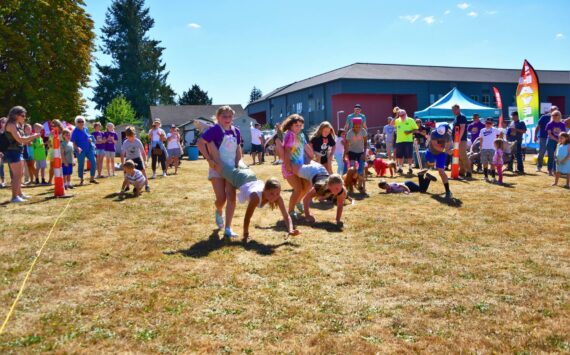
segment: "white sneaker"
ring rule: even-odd
[[[163,172],[162,176],[164,177],[168,177],[167,176],[166,172]]]
[[[156,174],[154,173],[153,173],[150,179],[155,179],[156,178]]]
[[[26,200],[31,198],[31,196],[23,194],[19,196],[21,198],[25,200]]]
[[[19,196],[15,196],[17,197],[12,198],[11,203],[21,203],[26,201]]]
[[[238,234],[237,234],[230,229],[232,228],[225,228],[224,233],[224,237],[229,238],[234,238],[238,237]]]
[[[215,212],[215,218],[216,224],[220,230],[221,229],[224,228],[224,220],[221,214],[219,214],[216,210]]]

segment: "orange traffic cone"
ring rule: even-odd
[[[54,197],[61,197],[65,196],[65,192],[63,175],[62,170],[62,161],[61,156],[60,141],[57,128],[54,128],[53,147],[53,154],[54,158],[53,160],[54,164],[53,168],[54,172]]]
[[[451,178],[454,179],[459,179],[459,155],[460,133],[459,126],[455,127],[454,146],[453,153],[451,171]]]

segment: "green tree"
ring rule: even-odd
[[[202,90],[197,84],[194,84],[189,90],[184,92],[178,99],[178,105],[212,105],[212,98],[209,97],[207,92]]]
[[[11,106],[21,105],[27,108],[29,117],[35,122],[50,119],[70,120],[78,114],[84,111],[85,103],[80,90],[88,85],[94,40],[93,22],[85,10],[84,0],[45,0],[41,1],[19,0],[1,0],[0,5],[0,112],[7,113]]]
[[[258,100],[263,96],[262,91],[254,86],[250,94],[249,104],[250,103],[251,103]]]
[[[105,115],[105,121],[111,122],[116,125],[125,124],[129,124],[137,126],[141,124],[141,121],[136,119],[136,112],[132,106],[123,96],[119,96],[112,100],[110,104],[106,106]]]
[[[136,117],[150,117],[149,105],[174,104],[175,93],[167,83],[168,73],[161,59],[164,48],[160,46],[160,41],[149,39],[147,33],[154,25],[154,20],[150,17],[148,8],[144,8],[144,0],[114,0],[106,13],[105,25],[102,29],[102,39],[103,45],[100,49],[103,53],[111,56],[112,60],[111,65],[104,65],[96,64],[98,75],[93,100],[96,104],[96,108],[105,112],[107,107],[115,97],[123,95],[125,99],[131,103],[136,113]]]

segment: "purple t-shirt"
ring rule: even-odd
[[[104,142],[102,143],[96,143],[96,148],[97,149],[105,150],[105,145],[104,140],[105,142],[104,133],[100,131],[94,131],[92,134],[92,135],[95,139],[95,143],[99,139],[100,139]]]
[[[115,144],[118,140],[118,135],[114,132],[104,132],[103,136],[105,141],[105,151],[111,152],[115,152],[116,150]]]
[[[558,139],[560,133],[565,132],[565,126],[564,122],[558,122],[550,121],[546,126],[546,132],[549,132]]]
[[[485,127],[485,124],[480,121],[478,122],[473,122],[469,125],[467,129],[470,134],[470,138],[472,142],[479,137],[479,134],[481,130]]]
[[[238,145],[241,141],[241,133],[237,127],[232,126],[230,130],[223,130],[223,128],[217,124],[208,129],[202,134],[201,138],[208,142],[213,142],[219,150],[219,148],[225,135],[235,136],[237,139]]]

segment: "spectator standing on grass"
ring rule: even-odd
[[[24,172],[23,152],[24,146],[39,136],[38,134],[33,134],[29,137],[25,137],[23,127],[26,117],[27,112],[22,106],[14,106],[9,112],[4,134],[8,144],[7,149],[4,153],[4,158],[9,164],[10,169],[12,173],[12,180],[11,184],[12,192],[12,197],[11,202],[16,203],[23,202],[30,197],[22,193],[22,180]]]
[[[387,122],[387,123],[383,128],[384,141],[386,145],[386,149],[387,159],[393,160],[394,158],[394,143],[395,133],[394,120],[392,117],[388,117]]]
[[[453,114],[456,116],[453,125],[454,131],[458,126],[460,135],[459,152],[459,174],[464,176],[468,179],[472,179],[472,172],[471,163],[467,156],[467,132],[468,130],[466,117],[461,113],[460,106],[456,104],[452,106]]]
[[[522,146],[522,142],[523,136],[527,130],[526,124],[522,121],[519,120],[518,112],[514,111],[511,115],[512,121],[510,124],[511,132],[514,136],[515,139],[516,149],[515,155],[517,163],[517,173],[524,174],[523,150]]]
[[[479,134],[481,149],[481,156],[480,160],[483,167],[484,176],[486,181],[489,181],[488,174],[489,176],[489,164],[491,168],[490,172],[494,183],[495,181],[495,167],[493,162],[495,154],[495,141],[499,135],[499,130],[493,127],[493,122],[490,118],[486,120],[484,128],[480,130]],[[501,154],[502,157],[502,151]]]
[[[71,183],[71,176],[73,172],[74,161],[73,150],[73,145],[70,140],[71,138],[71,131],[67,129],[64,129],[61,135],[62,137],[61,146],[60,146],[62,162],[62,171],[64,182],[64,189],[75,189]]]
[[[167,135],[167,148],[169,159],[167,163],[167,167],[173,165],[175,170],[174,175],[176,175],[180,164],[180,158],[182,154],[181,137],[178,129],[173,123],[170,128],[170,132]]]
[[[558,143],[556,156],[557,164],[557,170],[555,174],[555,180],[553,185],[557,185],[560,178],[562,174],[566,174],[566,181],[565,188],[570,188],[570,135],[565,132],[560,132],[558,139]]]
[[[547,148],[546,148],[548,137],[546,129],[546,125],[551,121],[551,113],[558,110],[557,106],[552,106],[548,112],[541,116],[539,120],[535,131],[534,140],[535,143],[539,142],[539,148],[537,160],[537,167],[536,171],[539,172],[541,171],[543,164],[544,156]]]
[[[498,175],[498,184],[502,185],[503,183],[503,172],[504,158],[504,154],[503,150],[504,140],[498,138],[494,140],[494,149],[495,149],[493,158],[492,163],[496,170]],[[494,177],[492,181],[495,181]]]
[[[356,104],[354,107],[354,111],[353,113],[348,115],[346,121],[344,129],[346,133],[350,129],[352,129],[353,123],[352,124],[353,119],[359,118],[362,121],[361,125],[366,131],[367,127],[366,120],[366,116],[362,113],[362,109],[360,104]]]
[[[94,132],[92,134],[95,140],[96,150],[95,149],[97,168],[97,178],[103,178],[102,174],[103,164],[105,157],[105,148],[106,144],[104,138],[104,134],[101,130],[102,126],[100,122],[95,122],[93,125]]]
[[[559,135],[565,131],[565,124],[561,120],[561,115],[560,111],[553,111],[551,115],[551,120],[546,126],[546,131],[548,135],[547,143],[546,143],[548,158],[548,171],[550,176],[553,176],[556,172],[556,158],[555,158]]]
[[[5,163],[4,153],[0,151],[0,188],[5,188],[6,186],[4,163]],[[2,117],[1,119],[0,117],[0,135],[5,133],[5,129],[7,118],[6,117]]]
[[[361,123],[360,119],[353,119],[353,127],[347,132],[345,142],[345,155],[348,161],[350,167],[356,169],[359,177],[358,188],[361,193],[366,193],[366,186],[365,184],[366,180],[365,171],[366,163],[365,156],[368,146],[368,138],[367,131],[361,127]]]
[[[149,131],[149,136],[151,140],[149,149],[151,160],[152,173],[151,179],[156,178],[156,172],[157,164],[159,161],[163,172],[163,177],[167,177],[167,171],[166,160],[168,159],[168,155],[164,142],[166,139],[166,135],[165,131],[161,127],[161,120],[157,117],[153,122],[153,127]]]
[[[485,124],[481,122],[479,114],[475,113],[474,115],[473,113],[473,119],[472,123],[468,125],[467,129],[469,133],[471,143],[472,145],[479,136],[480,131],[486,126]],[[477,164],[477,172],[481,172],[481,164]]]
[[[124,165],[125,159],[133,161],[136,169],[141,171],[145,178],[145,188],[146,192],[150,192],[150,188],[148,184],[148,179],[145,168],[145,163],[147,159],[144,147],[142,143],[135,135],[135,128],[131,126],[126,128],[125,133],[126,139],[123,141],[121,149],[121,165]]]
[[[377,130],[377,131],[373,138],[374,147],[375,147],[377,152],[379,152],[381,150],[383,142],[383,138],[382,134],[380,130]]]
[[[45,172],[47,165],[47,155],[45,147],[43,140],[41,136],[42,125],[39,123],[34,123],[34,132],[38,135],[31,144],[33,152],[33,157],[35,164],[35,184],[39,186],[40,182],[39,178],[41,177],[41,185],[47,185],[45,178]]]
[[[416,124],[418,127],[418,129],[416,133],[414,133],[414,139],[416,139],[418,144],[419,149],[422,149],[426,147],[426,143],[427,139],[429,136],[428,132],[428,128],[424,125],[422,123],[421,119],[415,119]]]
[[[344,129],[340,129],[336,138],[335,143],[334,155],[337,162],[337,174],[343,175],[346,174],[346,170],[344,158],[344,152],[345,152],[344,148],[346,135]]]
[[[230,182],[225,179],[214,169],[218,155],[222,164],[232,167],[237,168],[242,157],[242,151],[240,146],[241,136],[239,129],[232,124],[235,112],[230,106],[221,106],[216,112],[216,117],[217,123],[205,131],[198,141],[198,148],[210,166],[208,176],[214,190],[215,196],[215,222],[219,229],[224,228],[224,237],[237,237],[237,234],[232,231],[231,225],[235,210],[236,202],[236,193],[235,189]],[[225,205],[225,223],[222,213]]]
[[[251,156],[253,161],[253,165],[257,164],[256,163],[256,155],[258,158],[258,164],[262,164],[262,156],[264,141],[263,135],[260,129],[261,125],[259,123],[255,123],[253,127],[250,128],[251,134]]]
[[[408,174],[412,175],[413,155],[413,143],[414,135],[412,135],[418,131],[418,127],[413,118],[408,117],[405,110],[400,109],[398,112],[398,118],[395,122],[396,136],[396,158],[398,167],[398,171],[401,175],[403,172],[403,166],[406,161],[408,162]]]
[[[25,168],[27,172],[27,182],[24,183],[25,185],[33,183],[35,178],[35,163],[33,153],[33,148],[31,144],[33,142],[28,142],[24,148],[23,155],[25,162]],[[32,126],[29,124],[24,124],[24,131],[25,137],[31,136],[33,132]]]
[[[98,183],[95,179],[96,169],[96,162],[94,152],[94,147],[92,144],[88,129],[85,126],[85,119],[82,115],[75,118],[75,128],[72,133],[71,137],[77,157],[78,165],[78,176],[80,180],[80,185],[84,185],[84,173],[85,159],[88,159],[90,163],[90,183]]]
[[[115,129],[114,123],[107,123],[106,128],[108,130],[104,133],[105,147],[105,153],[107,173],[107,177],[115,176],[115,165],[116,143],[118,140],[118,136],[114,129]]]

